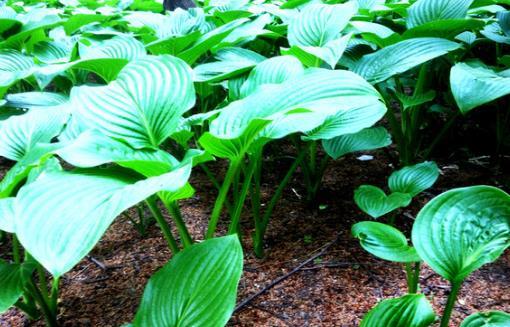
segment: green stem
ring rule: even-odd
[[[13,255],[13,259],[16,264],[20,264],[21,262],[21,252],[19,242],[16,235],[14,234],[12,234],[12,245]]]
[[[58,277],[54,277],[52,283],[51,291],[50,296],[50,308],[55,315],[56,317],[57,313],[58,304],[59,284],[60,278]]]
[[[31,320],[35,320],[39,318],[40,314],[36,307],[30,305],[25,303],[20,300],[17,302],[16,302],[14,306],[19,309],[21,310],[28,315]]]
[[[450,294],[449,294],[447,303],[441,320],[440,327],[448,327],[452,312],[457,299],[457,297],[462,285],[462,281],[458,282],[452,282],[452,286]]]
[[[174,223],[175,223],[184,246],[186,248],[192,245],[193,241],[190,235],[182,216],[178,203],[175,201],[165,204],[170,214],[173,219]]]
[[[425,151],[424,156],[425,159],[428,159],[429,157],[435,149],[437,145],[443,138],[459,116],[461,111],[457,111],[447,122],[436,136],[427,150]]]
[[[215,202],[211,216],[206,234],[206,238],[208,239],[213,237],[216,230],[217,226],[223,207],[225,201],[235,176],[237,173],[242,160],[242,158],[238,158],[231,161],[224,180],[217,198]]]
[[[406,272],[407,278],[408,293],[412,294],[417,293],[418,289],[419,281],[420,266],[420,262],[416,262],[413,267],[412,263],[405,263]]]
[[[206,174],[215,188],[219,191],[221,190],[221,186],[219,182],[217,180],[214,175],[204,163],[200,164],[199,165]],[[226,198],[224,206],[228,209],[226,210],[230,213],[232,212],[232,208],[229,200],[227,199]]]
[[[264,213],[262,220],[255,219],[255,231],[253,239],[254,247],[254,251],[257,257],[263,257],[263,239],[268,225],[274,209],[277,203],[283,194],[284,189],[290,181],[293,174],[303,161],[306,155],[306,151],[301,151],[298,156],[295,160],[278,186],[267,207]]]
[[[58,325],[56,320],[56,316],[51,310],[48,304],[38,288],[37,288],[33,279],[30,279],[25,286],[27,292],[33,297],[41,311],[46,321],[48,327],[55,327]]]
[[[252,178],[257,165],[257,155],[252,159],[250,159],[250,162],[245,174],[243,183],[239,194],[236,201],[233,214],[231,218],[231,222],[228,230],[228,234],[234,234],[238,232],[239,228],[240,219],[245,200],[249,189],[250,189]]]
[[[252,187],[250,189],[250,195],[252,207],[252,212],[254,221],[260,221],[261,217],[261,206],[260,191],[261,179],[262,161],[261,163],[262,157],[261,153],[257,156],[253,156],[252,160],[256,160],[256,165],[254,175],[253,177],[254,183],[252,183]]]
[[[172,233],[169,225],[161,213],[161,212],[157,206],[156,202],[154,198],[150,198],[145,201],[149,209],[156,220],[162,232],[164,237],[167,242],[169,248],[174,255],[180,251],[176,241]]]
[[[47,287],[48,283],[47,284],[46,273],[42,265],[38,264],[37,263],[37,268],[36,268],[39,281],[40,292],[47,302],[49,303],[49,295]]]
[[[392,135],[395,140],[400,156],[401,160],[406,157],[405,152],[405,141],[402,129],[399,123],[394,109],[391,105],[391,101],[387,91],[382,88],[384,87],[377,87],[379,91],[384,98],[388,109],[385,115],[390,125]]]

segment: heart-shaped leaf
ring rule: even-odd
[[[25,278],[24,276],[28,275],[30,272],[26,266],[18,264],[10,264],[0,260],[0,315],[6,311],[17,302],[18,299],[22,296],[23,292],[23,286]]]
[[[419,213],[414,224],[412,232],[412,241],[420,257],[436,272],[453,283],[460,283],[471,273],[485,264],[496,260],[510,244],[510,195],[496,188],[488,186],[475,186],[455,189],[445,192],[431,200]]]
[[[471,315],[464,320],[460,326],[461,327],[505,327],[510,326],[510,314],[504,312],[498,311],[488,311],[486,312],[479,312]]]
[[[160,270],[152,276],[147,285],[138,311],[132,326],[202,326],[221,327],[226,325],[233,311],[235,305],[238,282],[242,273],[243,259],[242,248],[236,235],[207,240],[182,251],[177,254]]]
[[[408,206],[412,199],[411,195],[404,193],[393,193],[388,196],[380,188],[370,185],[363,185],[356,189],[354,195],[354,199],[359,208],[373,218],[378,218],[399,208]]]
[[[408,10],[407,27],[410,28],[427,23],[432,21],[446,19],[453,19],[457,18],[462,19],[466,17],[468,9],[473,2],[473,0],[417,0]]]
[[[79,118],[87,127],[95,129],[111,137],[124,140],[135,148],[155,148],[172,134],[176,130],[183,113],[190,109],[195,101],[195,96],[190,67],[180,59],[166,55],[157,57],[149,57],[133,61],[124,68],[115,81],[106,86],[84,86],[72,88],[71,101],[75,111]],[[144,88],[140,87],[140,82],[144,82]]]
[[[15,204],[16,224],[16,233],[21,243],[34,258],[56,277],[60,276],[68,271],[82,259],[95,245],[115,218],[125,210],[159,191],[178,191],[186,184],[192,167],[188,165],[165,174],[139,181],[116,170],[112,171],[104,169],[92,170],[80,170],[69,172],[52,172],[42,174],[38,179],[22,188],[17,195]]]
[[[388,186],[392,192],[407,193],[413,197],[425,190],[429,188],[435,183],[439,176],[439,169],[434,161],[428,161],[411,166],[407,166],[391,174],[388,181]]]
[[[420,294],[410,294],[397,298],[385,300],[376,305],[363,319],[359,327],[379,327],[383,326],[400,327],[426,327],[431,325],[435,319],[435,314],[431,305],[424,295]]]
[[[399,262],[419,262],[421,260],[413,247],[409,245],[407,239],[402,232],[391,226],[378,222],[365,221],[356,224],[352,226],[352,232],[353,236],[359,239],[362,247],[368,252],[379,258],[390,261]]]
[[[385,128],[381,127],[376,127],[372,128],[366,128],[357,133],[342,135],[331,139],[323,140],[322,142],[325,152],[335,160],[349,153],[360,151],[367,151],[385,147],[391,144],[391,136]]]

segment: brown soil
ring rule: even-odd
[[[238,294],[239,302],[310,257],[322,246],[339,236],[338,241],[322,256],[262,295],[234,315],[228,326],[357,326],[365,313],[380,300],[404,294],[406,290],[405,275],[402,266],[376,259],[361,249],[357,241],[350,237],[350,227],[354,222],[370,219],[358,210],[352,200],[353,190],[361,184],[374,184],[384,187],[387,177],[393,169],[385,152],[374,152],[375,161],[359,161],[354,156],[332,163],[328,169],[316,206],[322,209],[310,210],[300,200],[304,193],[300,173],[296,175],[276,210],[266,237],[267,257],[261,261],[252,255],[249,238],[245,237],[245,267]],[[62,282],[59,321],[64,326],[119,326],[132,320],[148,277],[171,257],[157,228],[153,225],[144,239],[140,236],[127,219],[120,216],[90,255],[65,276]],[[497,262],[484,267],[468,278],[459,297],[451,326],[458,326],[463,317],[480,310],[496,309],[510,312],[510,253],[506,252]],[[434,188],[417,197],[398,217],[398,224],[408,233],[412,219],[422,205],[432,197],[450,188],[480,184],[495,185],[509,191],[510,173],[475,162],[439,162],[443,173]],[[197,190],[196,196],[182,203],[183,212],[192,233],[199,240],[203,234],[216,192],[204,175],[197,168],[192,181]],[[426,268],[421,273],[421,289],[433,303],[437,313],[442,312],[449,289],[448,283]],[[284,156],[273,160],[268,159],[264,166],[264,193],[266,198],[271,195],[276,181],[281,178],[289,162]],[[30,322],[17,310],[13,309],[0,316],[0,326],[42,326],[43,322]],[[251,228],[249,217],[245,217],[244,228]],[[510,167],[507,157],[501,167]],[[0,253],[7,251],[5,245],[0,247]]]

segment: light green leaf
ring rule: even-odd
[[[0,199],[0,230],[14,234],[15,226],[14,202],[15,198],[12,197]]]
[[[0,155],[14,161],[20,160],[39,143],[48,143],[61,132],[68,118],[68,112],[62,107],[56,107],[48,108],[43,110],[33,109],[22,115],[13,116],[8,119],[3,121],[0,125],[0,138],[3,142],[0,142]]]
[[[510,326],[510,314],[500,311],[488,311],[486,312],[478,312],[467,317],[462,323],[459,327],[503,327]]]
[[[436,272],[446,279],[454,283],[462,282],[467,276],[485,264],[495,261],[510,244],[510,195],[496,188],[488,186],[474,186],[455,189],[445,192],[431,200],[419,213],[413,227],[412,234],[412,241],[420,257]]]
[[[27,56],[26,56],[15,50],[0,50],[0,98],[3,97],[6,92],[12,84],[21,79],[28,77],[31,73],[31,69],[34,65],[33,59]]]
[[[15,204],[16,222],[16,233],[21,243],[34,258],[56,277],[61,275],[73,268],[95,245],[115,218],[125,210],[159,191],[165,190],[169,192],[178,191],[187,183],[192,166],[185,166],[169,173],[139,181],[119,172],[104,169],[92,170],[78,170],[70,172],[51,172],[41,175],[36,181],[25,186],[18,193]]]
[[[482,20],[474,19],[446,19],[444,20],[437,20],[425,23],[407,30],[403,33],[403,37],[406,39],[421,37],[435,37],[453,40],[457,35],[465,31],[478,30],[484,27],[486,23]]]
[[[66,20],[63,24],[64,29],[67,35],[71,35],[82,27],[92,23],[101,22],[108,20],[108,16],[97,14],[74,14]]]
[[[89,128],[95,129],[111,137],[126,140],[133,148],[155,148],[175,131],[179,123],[182,114],[191,108],[196,100],[192,80],[192,72],[189,66],[181,60],[167,55],[156,57],[149,57],[131,62],[123,69],[115,81],[106,86],[84,86],[72,88],[71,99],[72,105],[80,119]],[[140,87],[143,80],[144,87]]]
[[[385,147],[391,144],[391,136],[384,127],[375,127],[373,128],[367,128],[353,134],[346,134],[331,139],[323,140],[322,143],[324,149],[329,156],[336,160],[348,153],[363,151],[367,151]]]
[[[408,193],[413,197],[431,187],[436,181],[439,176],[439,169],[434,161],[428,161],[411,166],[407,166],[399,170],[392,173],[389,178],[388,183],[389,188],[393,192]]]
[[[419,95],[409,95],[401,93],[396,93],[397,98],[398,98],[401,103],[404,110],[406,110],[411,107],[419,106],[428,102],[433,101],[436,96],[436,92],[433,90],[426,91],[428,92],[417,94]]]
[[[348,71],[334,71],[319,69],[310,69],[301,75],[287,80],[280,84],[267,85],[241,100],[233,102],[223,109],[217,118],[211,122],[209,131],[202,136],[200,140],[201,145],[209,152],[219,156],[236,157],[247,151],[251,144],[257,141],[281,138],[292,133],[312,130],[331,117],[339,123],[329,126],[336,131],[341,130],[352,133],[371,125],[384,114],[385,109],[376,90],[360,77]],[[368,117],[360,118],[352,113],[352,120],[348,119],[351,110],[355,111],[368,102]],[[378,108],[373,108],[374,102],[383,107],[382,114]]]
[[[355,190],[354,197],[355,202],[361,210],[376,219],[399,208],[408,206],[413,198],[408,193],[393,193],[388,196],[380,188],[370,185],[362,185]]]
[[[384,300],[375,306],[363,319],[359,327],[379,327],[383,326],[402,327],[426,327],[431,325],[435,320],[435,315],[432,306],[423,294],[410,294],[397,298]]]
[[[464,114],[475,108],[504,96],[510,93],[510,77],[507,72],[498,72],[480,63],[474,62],[472,63],[458,63],[452,69],[450,75],[450,81],[452,93],[459,108]]]
[[[38,33],[56,26],[62,23],[63,21],[52,9],[42,8],[31,9],[31,11],[24,15],[18,15],[17,19],[22,21],[23,25],[19,31],[6,39],[6,40],[0,43],[0,49],[11,48],[20,49],[25,41]]]
[[[385,260],[397,262],[419,262],[421,260],[413,247],[409,245],[407,239],[404,234],[394,227],[378,222],[365,221],[353,225],[351,230],[354,237],[358,238],[362,247],[368,252],[375,256]]]
[[[449,52],[460,48],[460,44],[448,40],[437,38],[416,38],[405,40],[389,46],[373,53],[364,56],[353,64],[352,70],[374,84],[381,82],[393,76],[407,71],[428,61],[441,56]]]
[[[242,273],[243,261],[242,248],[236,235],[211,239],[195,245],[179,253],[159,271],[152,276],[147,285],[138,311],[132,326],[199,326],[222,327],[226,325],[233,311],[236,300],[237,287]]]
[[[46,92],[42,92],[32,91],[34,92],[29,92],[10,94],[6,95],[6,106],[18,108],[29,109],[44,109],[60,105],[65,103],[70,99],[65,95],[60,93]]]
[[[469,8],[473,2],[473,0],[417,0],[408,10],[407,27],[410,28],[427,23],[432,21],[448,19],[462,19],[466,17]]]
[[[257,90],[260,86],[270,84],[279,84],[284,82],[288,79],[301,75],[304,71],[304,67],[299,60],[292,56],[277,56],[263,61],[257,64],[241,87],[240,92],[241,97],[245,97]]]

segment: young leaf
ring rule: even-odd
[[[385,147],[391,144],[391,136],[384,127],[376,127],[372,128],[367,128],[353,134],[346,134],[330,139],[323,140],[322,144],[327,154],[336,160],[348,153],[363,151],[367,151]]]
[[[478,312],[467,317],[462,323],[459,327],[503,327],[510,326],[510,314],[504,312],[498,311],[489,311],[485,312]]]
[[[439,176],[439,169],[433,160],[411,166],[408,166],[392,173],[388,181],[388,186],[392,192],[408,193],[413,197],[432,186]]]
[[[419,0],[409,7],[408,12],[407,27],[410,28],[436,20],[453,19],[457,18],[462,19],[466,17],[468,9],[473,2],[473,0]]]
[[[71,92],[71,102],[81,122],[85,123],[87,127],[96,129],[111,137],[124,140],[135,148],[155,148],[175,131],[183,113],[190,109],[195,101],[195,96],[192,79],[192,72],[189,66],[181,60],[167,55],[156,57],[149,57],[131,62],[123,69],[115,81],[106,86],[83,86],[73,88]]]
[[[397,262],[419,262],[421,260],[413,247],[409,245],[407,239],[402,232],[391,226],[377,222],[365,221],[353,225],[351,230],[354,237],[358,238],[362,247],[368,252],[375,256],[385,260]]]
[[[408,108],[421,105],[431,101],[436,97],[436,92],[433,90],[426,91],[428,92],[417,94],[419,95],[408,95],[401,93],[396,93],[397,98],[398,98],[401,103],[404,110],[407,110]]]
[[[374,84],[381,82],[393,76],[407,71],[421,64],[445,54],[456,49],[460,48],[460,44],[445,39],[435,38],[416,38],[405,40],[389,46],[373,53],[364,56],[353,64],[352,70]]]
[[[445,192],[431,200],[419,213],[413,227],[412,234],[412,241],[420,257],[437,273],[452,282],[461,282],[471,273],[485,264],[496,260],[510,244],[510,195],[496,188],[488,186],[475,186],[455,189]]]
[[[452,69],[450,75],[450,81],[452,93],[459,108],[464,114],[475,108],[504,96],[510,93],[510,77],[507,71],[501,72],[497,72],[480,63],[475,62],[473,63],[458,63]]]
[[[410,294],[397,298],[385,300],[376,305],[363,319],[359,327],[378,327],[382,326],[401,327],[426,327],[431,325],[435,320],[435,315],[432,306],[423,294]]]
[[[370,185],[362,185],[355,190],[354,199],[359,208],[364,212],[374,218],[378,218],[401,207],[405,207],[409,205],[412,199],[411,195],[404,193],[393,193],[388,196],[380,188]]]
[[[233,311],[235,305],[238,282],[242,273],[243,259],[242,248],[236,235],[207,240],[179,253],[159,271],[152,276],[147,285],[140,306],[133,323],[134,327],[143,326],[202,326],[221,327],[226,325]]]
[[[115,218],[125,210],[159,191],[178,191],[186,184],[191,170],[191,166],[185,166],[169,173],[139,181],[116,170],[99,169],[95,170],[78,170],[70,172],[56,172],[44,173],[35,181],[23,187],[17,195],[15,204],[16,224],[16,233],[21,243],[34,258],[56,277],[60,276],[71,269],[92,249]]]

